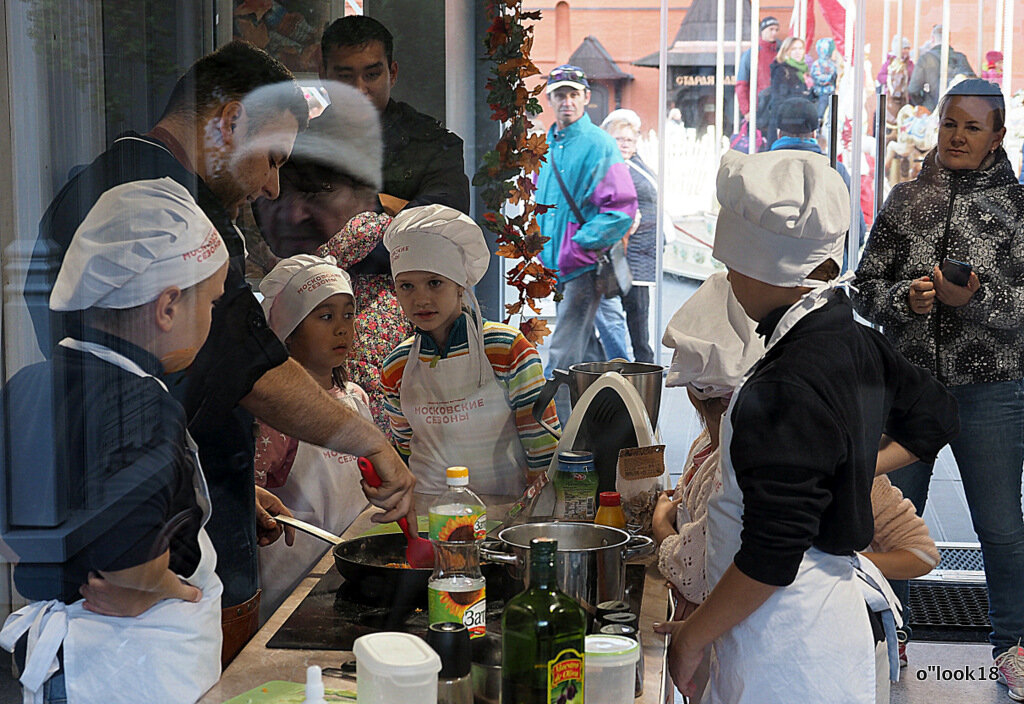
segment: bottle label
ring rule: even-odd
[[[584,659],[583,655],[575,649],[569,648],[562,651],[553,659],[548,662],[548,698],[549,704],[583,704]]]
[[[473,512],[463,515],[454,515],[437,512],[432,509],[429,513],[429,537],[433,540],[456,542],[464,542],[472,540],[484,540],[486,536],[486,509],[481,506],[472,506]]]
[[[428,615],[430,623],[447,622],[463,623],[469,632],[472,639],[484,636],[486,632],[486,607],[485,588],[466,591],[448,591],[428,586]]]

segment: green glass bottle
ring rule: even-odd
[[[583,686],[586,626],[585,613],[577,602],[558,589],[555,572],[557,541],[538,537],[530,542],[530,582],[527,589],[508,601],[502,617],[502,701],[511,704],[582,704],[584,700]]]

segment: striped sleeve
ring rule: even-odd
[[[401,383],[407,360],[412,348],[414,337],[410,337],[397,346],[384,360],[381,375],[381,391],[383,395],[383,408],[389,419],[393,438],[397,451],[407,462],[410,454],[410,444],[412,436],[412,429],[402,410],[400,397]]]
[[[547,469],[557,446],[557,440],[533,419],[532,407],[545,382],[542,365],[537,350],[516,328],[500,323],[486,321],[484,325],[484,343],[487,356],[497,379],[506,387],[511,406],[514,412],[519,437],[527,457],[530,472]],[[555,429],[560,428],[553,401],[545,409],[544,420]]]

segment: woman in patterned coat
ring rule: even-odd
[[[1024,459],[1024,195],[1003,148],[1005,109],[998,87],[980,79],[969,79],[950,89],[939,106],[939,146],[928,154],[918,178],[895,187],[878,215],[856,276],[858,312],[883,327],[886,335],[909,360],[931,370],[958,400],[962,432],[950,445],[957,463],[985,562],[992,628],[990,638],[1001,681],[1008,681],[1013,699],[1024,699],[1024,652],[1016,647],[1024,632],[1024,600],[1020,599],[1024,575],[1024,522],[1021,511],[1021,484]],[[932,467],[919,462],[890,474],[892,480],[923,514]],[[956,285],[940,267],[947,258],[972,265],[966,285]]]

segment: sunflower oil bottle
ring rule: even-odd
[[[486,536],[486,509],[480,498],[468,488],[468,469],[464,467],[449,467],[446,474],[448,488],[429,509],[429,536],[434,546],[435,560],[434,569],[428,582],[428,614],[430,624],[447,621],[464,623],[472,639],[485,635],[486,613],[485,582],[480,569],[479,543]]]

